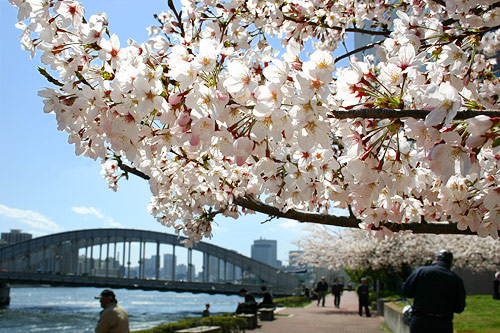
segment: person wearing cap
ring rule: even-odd
[[[103,309],[100,313],[100,317],[98,321],[97,326],[95,330],[96,333],[129,333],[129,320],[127,311],[122,307],[118,304],[115,293],[112,290],[106,289],[101,292],[100,296],[95,296],[95,298],[100,300],[100,304]]]
[[[452,322],[454,313],[461,313],[465,308],[465,304],[466,294],[463,281],[460,277],[450,270],[453,260],[453,254],[447,250],[442,250],[435,254],[435,261],[430,265],[417,268],[408,278],[403,285],[402,292],[404,297],[414,298],[414,303],[412,307],[410,325],[410,333],[417,333],[422,332],[429,333],[437,332],[442,333],[453,333],[453,324]]]

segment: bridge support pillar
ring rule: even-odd
[[[0,308],[8,306],[10,303],[10,286],[7,284],[0,283]]]

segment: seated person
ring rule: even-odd
[[[273,298],[271,294],[265,290],[268,289],[264,286],[261,286],[261,290],[263,293],[263,300],[258,304],[258,308],[274,308]]]
[[[245,302],[241,303],[240,301],[236,310],[236,314],[256,314],[257,312],[257,304],[254,297],[251,293],[248,293],[246,289],[242,288],[239,293],[240,295],[241,296],[245,298]]]
[[[208,303],[207,302],[205,310],[203,310],[202,315],[202,317],[209,317],[210,315],[210,310],[209,312],[210,304]]]

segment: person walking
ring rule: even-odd
[[[325,277],[324,276],[320,279],[322,280],[318,282],[316,287],[316,291],[318,295],[317,302],[317,306],[319,306],[321,300],[323,308],[325,305],[326,294],[327,294],[329,287]]]
[[[500,299],[500,272],[496,272],[495,275],[493,282],[493,299],[497,299],[496,300]]]
[[[410,326],[410,333],[453,333],[453,314],[462,312],[465,308],[466,295],[463,281],[460,277],[450,270],[453,260],[453,254],[448,250],[442,250],[435,254],[435,260],[433,264],[428,266],[421,266],[414,271],[403,284],[402,293],[404,297],[414,298],[414,303],[412,307]]]
[[[122,307],[118,303],[115,293],[112,290],[106,289],[101,292],[100,296],[95,296],[95,299],[99,299],[101,306],[104,309],[100,312],[100,316],[95,330],[96,333],[129,333],[129,317],[127,311]]]
[[[361,280],[361,284],[358,286],[357,290],[359,306],[359,315],[362,316],[363,308],[365,309],[366,318],[367,317],[371,317],[370,311],[369,308],[369,297],[370,289],[366,278],[362,278]]]
[[[339,279],[335,279],[333,284],[332,285],[332,293],[334,297],[334,306],[337,308],[341,307],[340,306],[340,299],[343,292],[344,286],[343,284],[339,282]]]

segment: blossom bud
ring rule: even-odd
[[[493,124],[490,117],[489,117],[485,115],[478,115],[478,116],[465,120],[468,125],[467,129],[469,133],[473,136],[480,136],[484,134],[490,129]]]
[[[182,112],[177,120],[177,124],[182,127],[186,126],[189,122],[191,118],[190,119],[190,114],[187,112]]]
[[[237,155],[242,156],[247,156],[252,152],[253,148],[253,141],[251,140],[247,137],[241,137],[237,139],[236,139],[233,144],[234,151],[235,151]]]
[[[477,148],[481,146],[486,142],[487,138],[483,136],[470,136],[466,141],[466,146],[470,148]]]
[[[228,96],[223,94],[220,90],[216,90],[216,95],[218,100],[221,101],[226,101],[228,98]]]
[[[192,134],[189,142],[191,146],[193,146],[194,147],[199,145],[200,141],[200,135],[198,135]]]
[[[183,97],[179,94],[171,94],[168,98],[168,100],[169,104],[174,105],[176,105],[182,101]]]

